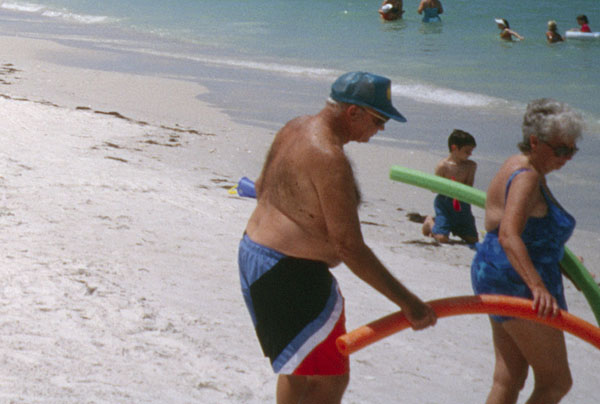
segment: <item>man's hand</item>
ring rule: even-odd
[[[425,303],[415,296],[414,301],[403,310],[407,318],[410,323],[413,330],[419,330],[435,325],[437,321],[437,316],[434,311],[432,307]]]

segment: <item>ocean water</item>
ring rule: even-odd
[[[181,57],[205,58],[214,62],[250,68],[316,76],[334,77],[340,72],[352,70],[368,70],[391,77],[395,85],[394,93],[421,101],[467,107],[521,108],[528,100],[550,95],[580,109],[595,123],[600,122],[600,68],[600,41],[571,41],[550,45],[545,42],[546,22],[551,19],[557,20],[560,33],[576,26],[576,14],[586,13],[592,28],[600,31],[600,3],[596,0],[522,0],[518,2],[478,2],[459,0],[445,2],[441,23],[425,24],[416,12],[417,2],[405,1],[405,19],[382,23],[377,13],[378,1],[350,0],[306,0],[293,2],[288,0],[169,0],[44,0],[32,1],[0,1],[0,8],[23,18],[34,17],[65,23],[92,25],[109,32],[115,27],[146,35],[180,42]],[[494,17],[506,18],[514,29],[526,38],[523,42],[508,43],[499,39]],[[157,52],[174,51],[170,48],[151,50]]]
[[[138,53],[140,62],[120,69],[148,70],[161,68],[143,64],[143,55],[161,55],[181,62],[181,70],[161,72],[195,79],[194,63],[201,63],[213,69],[244,69],[249,76],[263,72],[307,82],[331,81],[344,71],[365,70],[391,77],[394,95],[438,108],[454,108],[466,114],[522,115],[526,103],[534,98],[551,97],[567,102],[586,116],[587,128],[581,150],[566,174],[557,175],[555,192],[567,198],[584,227],[596,230],[600,224],[596,200],[600,191],[600,70],[600,41],[569,41],[551,45],[545,42],[546,21],[556,19],[560,33],[577,26],[575,16],[584,13],[588,16],[592,30],[600,31],[600,2],[596,0],[528,0],[497,2],[463,0],[443,1],[445,11],[441,23],[425,24],[416,12],[418,0],[404,2],[405,14],[402,20],[383,22],[377,12],[380,1],[348,0],[219,0],[27,0],[0,1],[0,34],[48,38],[70,43]],[[495,17],[507,19],[513,29],[525,37],[525,41],[507,42],[499,40]],[[496,149],[509,147],[491,139],[478,139],[477,155],[493,162]],[[441,147],[431,143],[440,140],[424,137],[414,141],[422,148]],[[232,102],[223,95],[220,101],[225,105]],[[489,180],[489,173],[480,177],[483,182]],[[266,117],[254,117],[259,122],[267,121]],[[387,131],[382,135],[393,136],[393,132]],[[511,153],[515,142],[510,140]]]

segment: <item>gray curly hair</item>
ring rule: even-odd
[[[517,145],[522,152],[531,152],[530,135],[536,135],[541,141],[548,141],[555,136],[567,141],[578,141],[581,137],[584,126],[584,122],[582,116],[570,108],[567,104],[548,98],[532,100],[528,105],[523,119],[522,128],[523,140]]]

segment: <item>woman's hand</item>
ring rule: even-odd
[[[548,291],[544,286],[539,286],[531,289],[533,296],[533,300],[532,309],[538,313],[538,317],[546,317],[550,316],[553,318],[557,316],[560,312],[560,308],[557,301]]]

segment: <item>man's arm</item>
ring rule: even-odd
[[[402,308],[405,312],[414,329],[420,329],[435,324],[436,316],[432,309],[411,292],[389,272],[366,244],[362,235],[358,213],[358,199],[356,187],[350,164],[341,151],[333,154],[326,159],[315,159],[312,178],[318,194],[327,229],[329,239],[340,258],[354,274]]]

